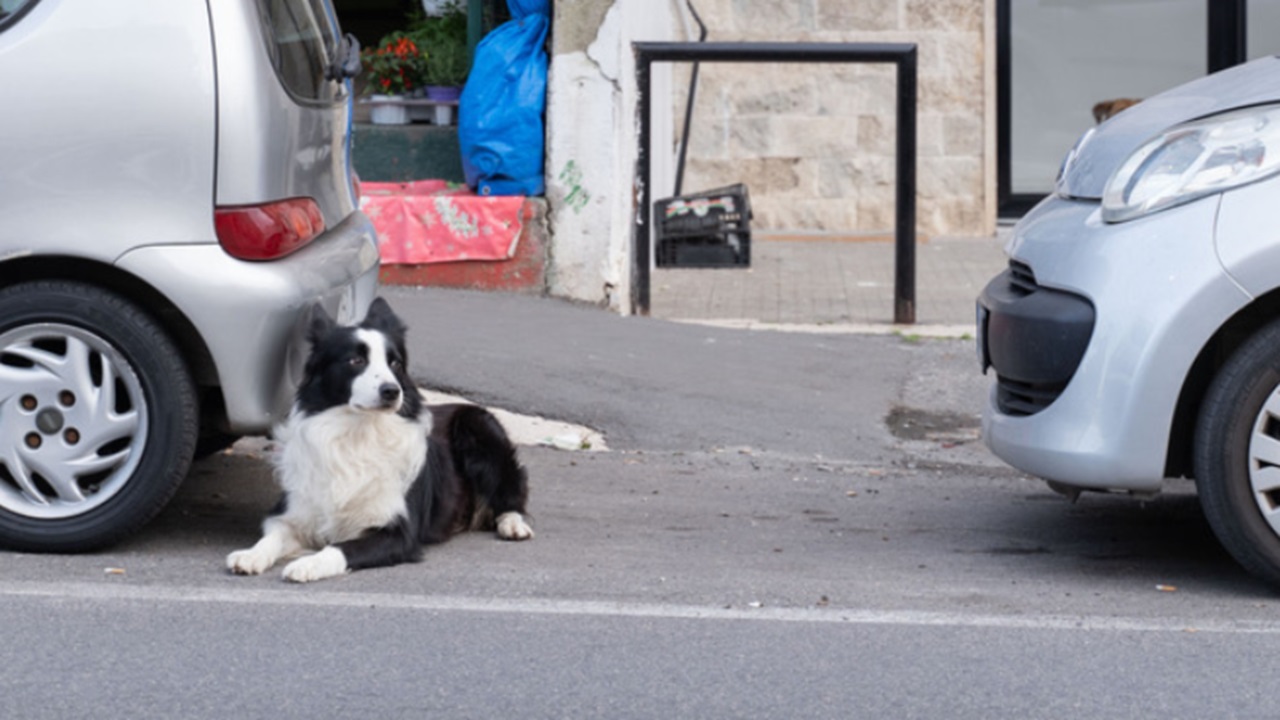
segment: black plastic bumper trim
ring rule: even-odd
[[[1032,414],[1049,405],[1061,392],[1077,370],[1090,341],[1096,318],[1095,309],[1089,300],[1077,294],[1038,286],[1028,266],[1011,262],[1011,268],[994,278],[979,295],[984,327],[980,329],[980,357],[995,370],[1000,382],[998,397],[1002,410],[1015,415]]]

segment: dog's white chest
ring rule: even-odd
[[[307,418],[294,413],[276,433],[281,446],[277,462],[277,476],[288,498],[284,517],[318,542],[332,543],[354,538],[367,528],[383,526],[406,514],[405,495],[426,461],[428,425],[383,412],[378,414],[336,408]]]

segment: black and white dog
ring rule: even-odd
[[[340,327],[320,308],[314,309],[307,337],[311,346],[303,380],[289,417],[276,429],[276,476],[284,491],[282,501],[263,524],[263,537],[251,548],[234,552],[227,557],[227,567],[236,574],[261,574],[283,558],[305,554],[284,566],[283,578],[296,582],[315,581],[363,568],[392,565],[420,559],[423,545],[446,541],[453,533],[468,529],[495,528],[498,536],[513,541],[534,537],[524,515],[527,492],[526,475],[504,430],[489,411],[473,405],[426,406],[406,371],[405,326],[383,299],[377,298],[360,326]]]

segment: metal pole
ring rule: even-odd
[[[916,321],[916,266],[915,259],[916,239],[915,219],[916,158],[917,52],[914,47],[902,56],[897,66],[896,171],[895,206],[895,298],[894,323],[913,325]]]
[[[650,204],[651,164],[649,148],[651,139],[650,112],[651,60],[642,53],[637,53],[637,77],[638,89],[637,108],[639,131],[639,146],[637,155],[636,184],[633,195],[636,199],[633,247],[635,258],[632,275],[631,292],[633,314],[647,316],[650,311],[650,273],[651,257]]]
[[[898,63],[903,55],[915,47],[913,43],[800,43],[778,42],[720,42],[710,43],[688,42],[646,42],[633,42],[634,48],[652,61],[661,62],[699,61],[704,62],[730,62],[867,63]]]
[[[677,196],[681,195],[690,130],[699,72],[699,63],[695,62],[692,66],[691,78],[686,111],[674,185],[673,195]]]
[[[1247,61],[1247,0],[1215,0],[1208,3],[1208,40],[1207,72],[1213,73]]]
[[[469,64],[474,62],[475,50],[483,35],[483,5],[482,0],[467,0],[467,39]]]
[[[699,73],[700,63],[694,61],[692,68],[681,140],[673,195],[677,196],[681,195],[688,145],[690,136],[692,117],[694,110]],[[691,1],[687,0],[686,4],[700,29],[698,42],[706,42],[707,30]]]

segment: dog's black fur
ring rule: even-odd
[[[306,549],[324,549],[287,565],[284,577],[301,582],[355,570],[420,560],[423,546],[442,542],[461,530],[496,527],[500,538],[522,540],[533,536],[524,518],[528,492],[526,475],[514,447],[496,418],[482,407],[460,404],[426,407],[407,370],[406,327],[381,297],[374,301],[365,320],[357,327],[340,327],[317,307],[307,332],[311,347],[293,411],[281,432],[281,450],[276,471],[286,494],[264,524],[264,538],[251,549],[230,554],[227,564],[234,573],[260,573],[281,557]],[[338,484],[328,485],[330,478],[316,476],[319,468],[327,468]],[[382,517],[379,524],[360,526],[365,517]],[[388,457],[387,454],[424,453],[425,457]],[[381,469],[364,476],[363,468]],[[353,498],[334,502],[332,496]]]
[[[451,404],[424,408],[433,416],[433,428],[428,440],[429,449],[426,463],[406,494],[409,515],[396,518],[391,524],[370,530],[358,538],[335,544],[346,557],[348,569],[353,570],[420,561],[422,557],[422,546],[441,543],[460,532],[473,529],[493,529],[493,519],[512,511],[524,515],[527,498],[526,472],[517,459],[516,450],[492,414],[477,405]],[[281,515],[288,504],[286,495],[278,506]]]

